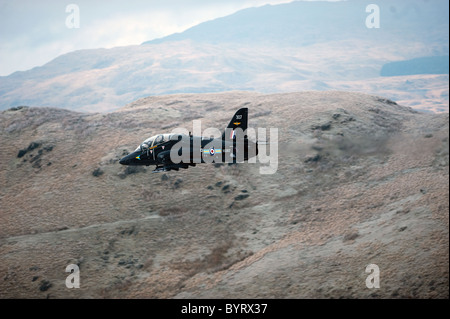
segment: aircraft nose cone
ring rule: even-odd
[[[121,159],[120,158],[119,163],[123,165],[127,165],[129,162],[129,160],[125,157]]]

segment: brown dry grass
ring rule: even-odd
[[[144,98],[114,113],[89,115],[49,109],[28,108],[0,113],[0,208],[0,279],[0,298],[259,298],[448,298],[448,146],[448,114],[435,115],[418,113],[381,98],[355,93],[331,92],[312,92],[266,95],[254,93],[233,92],[201,95],[191,94]],[[162,131],[167,122],[190,128],[192,118],[202,118],[202,127],[226,126],[233,111],[244,105],[250,108],[250,125],[254,127],[278,127],[280,160],[277,173],[273,175],[259,175],[259,164],[203,165],[183,171],[152,175],[147,167],[130,173],[116,161],[145,138]],[[382,288],[375,291],[365,288],[365,268],[370,262],[380,265]],[[73,291],[65,287],[65,267],[71,263],[80,264],[81,288]],[[41,145],[18,159],[17,154],[33,142]],[[52,284],[45,292],[39,289],[42,281]],[[235,200],[242,194],[248,194],[247,199]],[[92,174],[99,168],[103,174]]]

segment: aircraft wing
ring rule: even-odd
[[[176,170],[177,172],[180,168],[185,169],[189,168],[190,166],[194,166],[195,168],[196,164],[195,163],[191,163],[187,164],[183,163],[178,163],[180,164],[167,164],[162,166],[158,166],[152,171],[153,173],[166,172],[172,170]]]

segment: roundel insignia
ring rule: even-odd
[[[215,149],[213,148],[215,147],[211,148],[209,152],[212,157],[215,153]]]

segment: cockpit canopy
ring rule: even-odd
[[[169,141],[177,141],[181,138],[182,134],[159,134],[161,135],[156,135],[149,138],[139,145],[135,151],[147,152],[149,150],[155,148],[161,144],[162,144]]]

